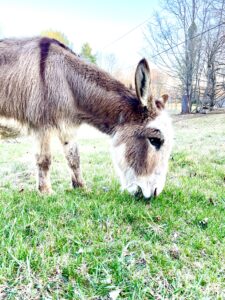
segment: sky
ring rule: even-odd
[[[128,69],[137,63],[143,56],[143,49],[146,45],[143,32],[146,31],[147,19],[151,20],[151,17],[158,4],[158,0],[115,0],[111,1],[103,0],[87,1],[83,0],[66,0],[62,1],[56,0],[36,0],[32,1],[24,0],[0,0],[0,37],[15,37],[38,36],[42,31],[50,29],[61,31],[66,35],[72,44],[75,52],[79,52],[83,43],[88,42],[91,46],[94,52],[106,56],[112,53],[115,55],[116,61],[120,68]],[[144,24],[116,42],[115,41],[132,29],[144,22]]]

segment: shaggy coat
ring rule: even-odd
[[[12,118],[34,129],[39,129],[41,127],[57,127],[63,122],[67,122],[72,124],[85,122],[93,125],[105,133],[112,133],[115,127],[118,123],[133,122],[137,122],[146,117],[146,111],[142,104],[137,98],[135,94],[105,72],[93,65],[87,64],[74,53],[62,44],[53,39],[45,38],[34,38],[21,40],[8,39],[0,41],[0,115],[5,117]]]

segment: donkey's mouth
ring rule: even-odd
[[[158,193],[157,192],[157,188],[152,188],[154,189],[148,188],[146,188],[138,186],[137,190],[135,194],[136,195],[134,196],[141,197],[141,196],[147,199],[153,198],[157,197]]]

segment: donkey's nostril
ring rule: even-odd
[[[135,197],[142,197],[143,195],[142,191],[140,187],[138,187],[137,191],[135,193]]]
[[[154,193],[154,197],[158,196],[157,195],[157,188],[155,188]]]

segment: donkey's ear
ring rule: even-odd
[[[136,70],[135,75],[135,85],[137,97],[138,97],[140,101],[146,101],[148,98],[150,94],[150,80],[151,82],[150,73],[150,69],[147,61],[144,57],[139,63]]]
[[[166,94],[162,95],[161,98],[163,100],[156,100],[155,104],[156,102],[156,107],[161,110],[165,108],[165,105],[168,100],[169,96]]]

